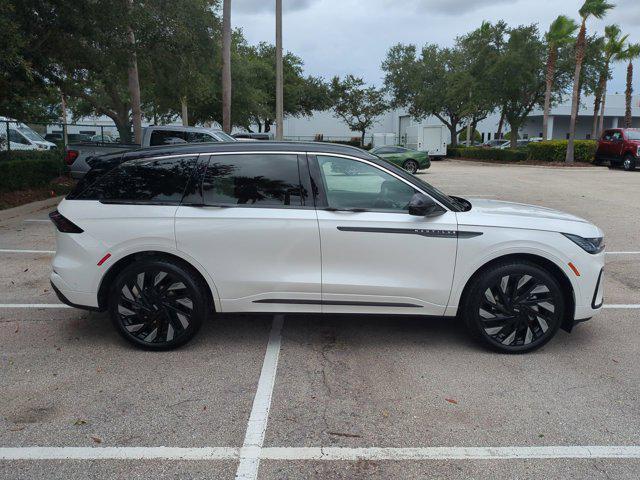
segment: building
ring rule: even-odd
[[[322,134],[325,139],[346,139],[359,136],[357,132],[353,132],[340,120],[334,117],[331,111],[314,112],[312,117],[286,118],[284,125],[284,137],[293,139],[308,140]],[[421,127],[431,125],[443,125],[435,116],[421,121],[415,120],[403,110],[392,110],[383,115],[367,134],[368,142],[375,133],[392,133],[409,147],[415,147]],[[571,107],[571,98],[551,108],[549,120],[549,138],[564,139],[568,138]],[[608,94],[606,101],[604,124],[605,128],[623,127],[625,108],[625,96],[621,94]],[[591,135],[593,116],[593,97],[582,97],[576,129],[576,139],[588,139]],[[526,123],[518,134],[523,138],[542,137],[543,110],[536,109],[530,114]],[[499,113],[493,113],[478,124],[477,128],[484,141],[495,138],[499,121]],[[633,126],[640,128],[640,96],[633,96],[632,101]],[[506,123],[503,128],[503,134],[511,129]]]

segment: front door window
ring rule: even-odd
[[[416,191],[413,187],[378,168],[368,164],[346,158],[321,155],[317,157],[324,184],[329,208],[341,210],[349,210],[353,209],[369,211],[398,212],[408,212],[408,204]]]

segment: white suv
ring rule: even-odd
[[[590,318],[602,307],[603,233],[599,228],[575,216],[540,207],[498,201],[449,197],[424,181],[363,150],[331,144],[258,142],[160,147],[129,152],[109,167],[89,174],[50,216],[57,227],[57,250],[50,279],[61,300],[73,306],[108,311],[119,333],[136,345],[152,349],[175,348],[191,339],[211,312],[279,312],[397,314],[463,318],[473,335],[492,348],[509,353],[533,350],[550,340],[560,327],[570,331],[575,322]]]

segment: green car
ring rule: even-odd
[[[376,155],[407,170],[410,173],[414,174],[420,169],[428,169],[431,164],[428,153],[397,146],[388,145],[375,148],[370,152]]]

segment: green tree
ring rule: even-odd
[[[569,128],[569,137],[567,147],[566,162],[571,163],[574,161],[574,146],[577,114],[579,105],[580,79],[582,64],[585,55],[586,39],[586,22],[588,18],[593,17],[598,19],[603,18],[606,14],[614,5],[608,3],[604,0],[586,0],[579,11],[581,19],[581,26],[576,40],[575,49],[575,65],[573,83],[571,116]]]
[[[462,37],[457,38],[455,46],[451,48],[442,48],[433,44],[424,46],[419,54],[416,46],[399,44],[391,47],[381,67],[385,72],[385,86],[391,97],[392,107],[406,108],[411,116],[417,119],[423,119],[431,115],[435,116],[449,129],[452,147],[457,145],[458,134],[468,126],[472,129],[495,108],[497,100],[493,65],[499,57],[504,46],[504,33],[507,27],[503,21],[493,25],[485,21],[479,28]]]
[[[610,66],[611,62],[617,61],[619,56],[623,51],[628,35],[622,36],[619,26],[615,25],[610,25],[605,27],[605,42],[603,51],[604,63],[603,69],[600,73],[599,86],[594,105],[594,113],[592,134],[592,138],[597,138],[603,129],[604,117],[604,111],[606,103],[606,97],[607,83],[611,76]],[[598,113],[598,106],[600,110]]]
[[[547,140],[548,134],[548,123],[551,100],[559,49],[567,45],[573,41],[573,35],[578,28],[577,22],[563,15],[560,15],[554,20],[545,36],[547,46],[546,79],[543,115],[543,139]]]
[[[334,104],[334,115],[342,120],[350,129],[361,133],[361,145],[364,145],[365,136],[366,132],[389,107],[384,97],[384,90],[365,86],[365,82],[360,78],[349,75],[342,80],[338,77],[334,77],[331,82],[331,94]]]
[[[545,97],[547,65],[546,58],[547,49],[540,37],[536,25],[516,27],[508,31],[508,38],[503,53],[497,61],[494,66],[497,73],[495,87],[499,95],[503,113],[513,132],[518,132],[526,120],[533,108],[543,106]],[[562,70],[555,68],[553,79],[554,89],[561,92],[566,84],[566,76]],[[512,148],[516,147],[517,138],[514,134],[510,139]]]
[[[302,59],[292,53],[288,52],[283,56],[284,96],[284,115],[293,117],[310,116],[314,110],[325,110],[331,106],[331,102],[328,87],[321,78],[310,76],[304,76]],[[254,90],[251,96],[254,100],[252,111],[253,122],[257,125],[260,131],[269,132],[275,120],[275,46],[264,42],[254,47],[247,47],[244,59],[250,73],[251,85]]]
[[[633,73],[633,61],[640,57],[640,44],[638,43],[627,45],[626,49],[619,56],[620,60],[628,61],[626,78],[625,101],[625,119],[624,123],[626,129],[632,127],[632,113],[631,108],[633,88],[632,89]]]

